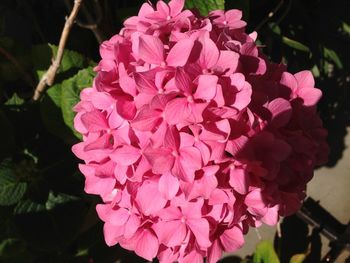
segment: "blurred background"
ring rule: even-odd
[[[104,243],[101,223],[95,214],[95,206],[99,199],[84,193],[84,179],[77,169],[78,161],[71,152],[71,146],[80,139],[72,127],[74,115],[71,107],[78,102],[80,90],[90,85],[94,76],[92,69],[99,60],[99,43],[118,33],[125,18],[136,14],[144,0],[86,0],[71,31],[64,56],[54,84],[38,103],[31,100],[34,88],[51,63],[51,59],[55,55],[65,19],[69,15],[74,0],[0,0],[0,231],[0,262],[145,262],[132,254],[117,247],[109,248]],[[350,168],[350,151],[346,148],[350,143],[348,133],[350,122],[350,0],[344,0],[230,0],[207,0],[204,6],[201,0],[186,0],[187,7],[197,6],[204,16],[211,8],[223,7],[227,9],[238,8],[243,10],[248,32],[258,31],[258,43],[265,54],[273,61],[287,63],[289,71],[294,72],[310,69],[324,94],[318,110],[329,133],[328,139],[331,150],[328,165],[319,168],[308,190],[308,194],[316,200],[342,224],[347,224],[350,219],[350,181],[348,175]],[[281,226],[282,238],[275,237],[276,228],[264,228],[257,233],[251,231],[248,235],[247,244],[237,255],[229,257],[221,262],[239,262],[248,255],[253,254],[260,238],[275,242],[275,249],[282,262],[289,262],[291,256],[300,253],[306,255],[304,262],[319,262],[328,249],[328,242],[316,231],[311,231],[304,222],[294,216],[284,220]],[[344,262],[349,254],[343,253],[337,262]]]

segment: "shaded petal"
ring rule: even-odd
[[[169,126],[165,134],[164,141],[164,146],[173,150],[177,151],[180,145],[180,135],[178,131],[175,126]]]
[[[175,74],[175,82],[176,88],[183,92],[187,95],[191,95],[192,93],[192,82],[189,76],[185,71],[183,68],[177,68]]]
[[[136,73],[138,72],[134,73],[134,77],[136,85],[138,91],[143,93],[152,94],[154,95],[157,94],[157,88],[154,83],[151,80],[147,79],[146,75],[143,73]]]
[[[268,104],[268,108],[272,115],[271,123],[276,127],[282,127],[286,125],[289,121],[292,115],[292,108],[290,104],[287,100],[280,98],[276,98]]]
[[[117,111],[120,115],[122,117],[127,120],[131,120],[134,118],[137,111],[137,110],[133,101],[130,101],[125,99],[121,99],[117,101]]]

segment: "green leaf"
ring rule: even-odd
[[[24,99],[20,98],[17,94],[18,93],[14,93],[11,98],[8,99],[5,103],[5,105],[10,106],[19,106],[23,104],[24,103]]]
[[[76,75],[71,78],[64,81],[62,85],[61,102],[61,107],[63,118],[65,123],[73,132],[78,138],[81,138],[81,135],[75,131],[73,125],[75,114],[72,108],[80,101],[80,97],[79,97],[81,90],[92,85],[92,82],[94,77],[94,73],[92,68],[87,68],[79,71]]]
[[[281,30],[278,24],[277,24],[273,22],[272,22],[268,24],[269,27],[272,31],[273,32],[278,35],[281,35]]]
[[[343,21],[342,23],[342,27],[343,31],[349,35],[350,35],[350,25]]]
[[[61,107],[61,84],[56,84],[49,88],[43,98],[40,102],[40,111],[41,117],[46,128],[49,132],[64,140],[68,144],[74,143],[75,137],[70,129],[65,125],[62,114]]]
[[[280,262],[271,242],[265,241],[263,241],[258,244],[255,252],[253,258],[253,263],[280,263]]]
[[[334,63],[337,67],[338,69],[342,69],[343,67],[343,65],[339,57],[335,51],[331,49],[324,47],[324,57],[329,60],[333,62],[334,62]]]
[[[295,254],[297,255],[293,255],[290,260],[290,263],[303,263],[306,257],[306,254]]]
[[[189,9],[196,8],[198,9],[202,16],[207,16],[209,12],[215,10],[220,9],[224,10],[225,8],[225,1],[223,0],[186,0],[185,5],[185,7]]]
[[[320,71],[317,65],[314,65],[311,69],[312,72],[314,77],[316,78],[320,77]]]
[[[285,36],[282,37],[282,42],[288,46],[292,48],[300,51],[307,52],[309,53],[310,51],[310,49],[305,45],[295,40],[293,40]]]
[[[15,253],[17,251],[15,250],[20,251],[24,246],[24,244],[22,240],[17,239],[13,238],[3,240],[0,244],[0,256],[2,257],[11,255]]]
[[[4,206],[8,206],[13,205],[20,201],[21,199],[24,195],[26,191],[27,187],[27,183],[18,181],[10,164],[8,160],[6,160],[1,163],[0,168],[0,205]]]
[[[44,74],[51,64],[53,58],[56,56],[58,48],[57,46],[50,44],[43,44],[37,45],[32,47],[31,53],[33,68],[39,78]],[[59,70],[57,74],[69,71],[71,69],[79,69],[84,68],[85,64],[85,57],[77,52],[65,49],[64,53]]]
[[[18,202],[14,209],[14,214],[19,214],[34,213],[38,212],[45,211],[45,204],[35,202],[29,199],[28,199]]]
[[[28,250],[24,241],[16,238],[10,238],[3,240],[0,244],[0,261],[3,262],[21,263],[22,262],[32,262],[33,259],[31,255]]]
[[[47,200],[43,203],[42,203],[35,201],[29,199],[23,200],[17,204],[14,210],[15,215],[16,214],[22,214],[33,213],[52,210],[57,207],[64,204],[80,200],[78,197],[70,195],[64,193],[60,193],[54,194],[51,190],[48,195]]]
[[[75,196],[67,195],[69,194],[59,193],[55,195],[52,191],[50,191],[48,197],[47,202],[46,200],[45,206],[46,210],[51,210],[55,208],[57,206],[74,201],[80,200],[79,199],[79,198]]]

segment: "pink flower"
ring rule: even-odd
[[[306,184],[313,177],[313,168],[327,161],[328,147],[326,141],[327,134],[316,111],[316,104],[322,95],[309,71],[302,71],[293,75],[286,71],[286,66],[269,62],[256,45],[257,32],[246,34],[241,10],[213,11],[206,18],[198,17],[189,10],[183,10],[185,0],[172,0],[167,4],[160,0],[154,7],[149,3],[143,4],[138,15],[127,19],[121,32],[100,46],[101,61],[95,68],[97,74],[92,87],[81,91],[80,101],[75,107],[74,127],[82,136],[83,140],[72,147],[74,154],[85,162],[78,167],[85,177],[85,192],[101,196],[102,202],[96,206],[98,215],[104,223],[104,236],[108,246],[119,245],[150,261],[156,257],[163,263],[201,263],[206,256],[208,263],[216,263],[223,253],[237,250],[244,245],[244,236],[250,227],[258,227],[263,224],[275,225],[279,218],[297,212],[305,195]]]

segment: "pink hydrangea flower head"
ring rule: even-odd
[[[314,80],[309,70],[293,74],[286,71],[286,67],[268,61],[255,43],[257,35],[245,33],[245,24],[240,10],[214,11],[207,17],[200,17],[188,10],[183,10],[185,0],[172,0],[167,4],[161,0],[154,6],[148,3],[143,4],[138,15],[127,19],[121,32],[100,46],[101,60],[95,70],[97,74],[92,87],[81,91],[81,100],[76,106],[75,129],[83,135],[83,140],[71,148],[76,156],[85,162],[78,167],[85,177],[85,192],[101,196],[102,201],[97,207],[98,215],[104,223],[104,236],[109,247],[117,244],[148,260],[157,257],[160,262],[202,262],[205,256],[209,263],[216,263],[224,252],[231,252],[243,246],[245,234],[249,227],[258,227],[262,224],[275,225],[280,217],[296,212],[305,196],[306,183],[312,178],[314,166],[323,164],[327,158],[326,132],[316,112],[316,104],[321,96],[321,91],[314,87]]]

